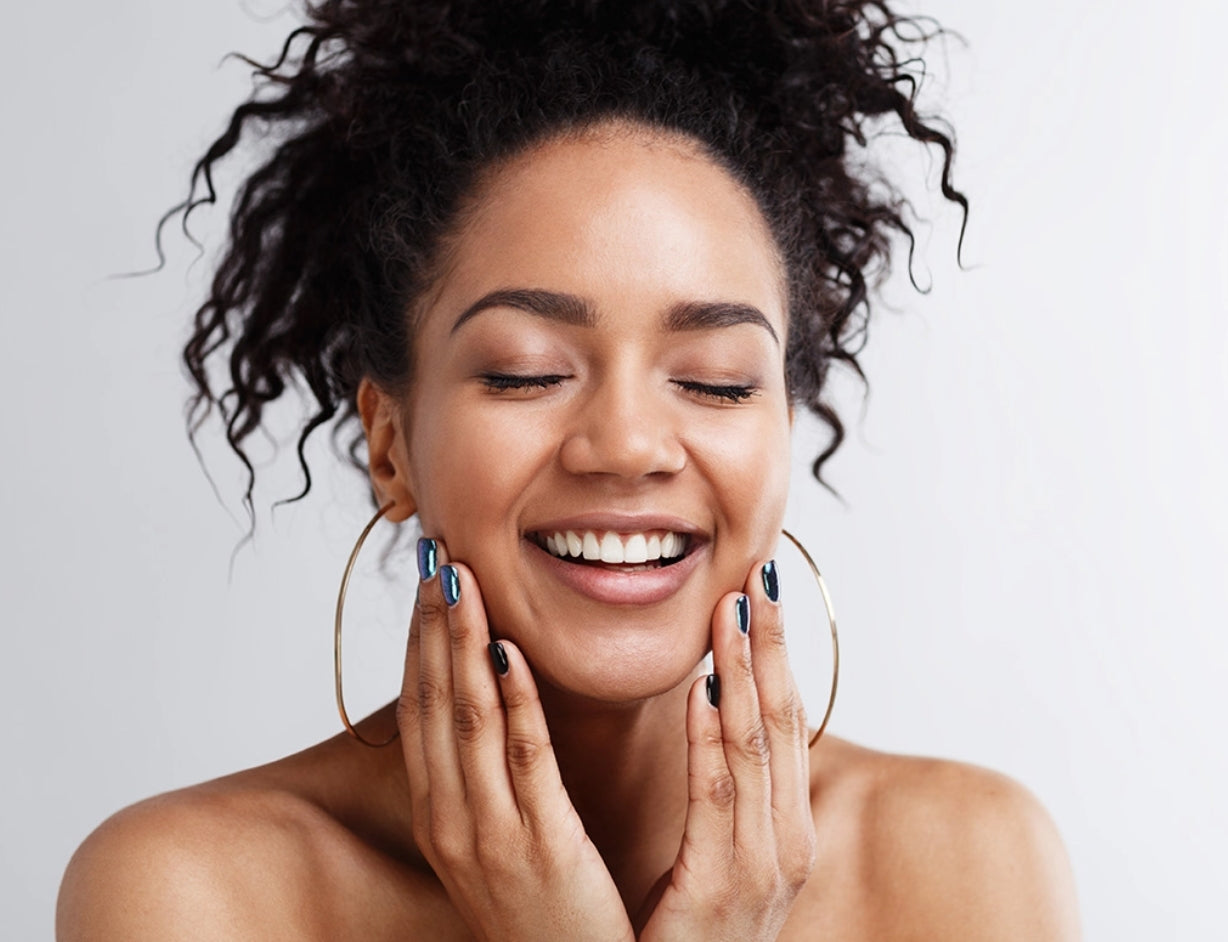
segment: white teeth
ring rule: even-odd
[[[560,552],[557,555],[569,555],[574,557],[578,557],[582,555],[583,541],[577,534],[572,531],[567,531],[564,542],[559,545]]]
[[[627,540],[623,550],[624,562],[631,564],[640,564],[647,561],[647,539],[641,534],[632,534]]]
[[[562,558],[570,557],[615,564],[627,564],[636,565],[663,559],[669,560],[681,556],[686,549],[687,537],[679,533],[635,533],[623,535],[608,530],[599,536],[595,531],[578,532],[569,530],[543,534],[539,537],[549,553]]]
[[[592,531],[588,531],[583,535],[582,552],[583,558],[587,560],[599,560],[601,556],[601,548],[596,536]]]
[[[607,532],[601,542],[601,560],[606,563],[619,564],[624,563],[624,551],[622,542],[617,533]]]

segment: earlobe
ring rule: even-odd
[[[377,503],[381,506],[392,503],[387,519],[392,522],[402,522],[416,512],[409,471],[408,450],[400,420],[400,411],[395,400],[368,377],[364,377],[360,382],[356,395],[356,403],[367,443],[369,475]]]

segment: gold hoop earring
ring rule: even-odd
[[[832,680],[828,703],[821,723],[809,742],[811,748],[818,742],[826,729],[833,710],[837,692],[839,673],[839,646],[835,614],[827,587],[815,562],[803,544],[788,531],[782,529],[782,535],[787,538],[802,555],[817,583],[824,603],[831,638],[833,659]]]
[[[381,748],[394,742],[399,737],[399,730],[394,732],[384,741],[378,742],[367,739],[357,731],[351,722],[344,704],[342,676],[342,638],[343,610],[350,577],[356,561],[365,541],[377,522],[396,505],[391,501],[379,509],[362,531],[350,555],[343,574],[337,601],[334,628],[334,662],[336,702],[339,714],[347,732],[361,744],[374,748]]]
[[[339,715],[348,734],[364,745],[374,748],[386,747],[398,738],[399,732],[395,732],[382,742],[369,741],[355,728],[348,715],[344,702],[342,671],[342,631],[344,606],[350,578],[356,561],[369,534],[376,524],[395,504],[389,503],[380,508],[363,529],[348,559],[340,585],[334,623],[334,664],[335,696]],[[839,673],[839,647],[836,621],[830,595],[817,565],[803,544],[788,531],[782,529],[782,535],[788,539],[802,555],[817,583],[824,603],[831,638],[833,655],[833,668],[831,690],[822,722],[808,742],[812,748],[825,732],[833,710],[837,692]]]

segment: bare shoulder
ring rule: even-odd
[[[332,828],[322,810],[288,791],[235,783],[212,783],[156,797],[119,812],[90,835],[74,855],[63,879],[57,913],[57,935],[61,940],[279,938],[292,929],[311,893],[313,848]]]
[[[404,803],[396,782],[396,756],[377,756],[337,738],[271,764],[144,801],[114,815],[85,840],[65,871],[57,911],[57,936],[62,942],[124,940],[297,939],[446,937],[446,933],[427,931],[444,913],[442,890],[397,835],[408,833],[409,823],[396,816]]]
[[[844,861],[826,860],[827,866],[847,866],[855,859],[855,884],[847,887],[851,895],[870,908],[876,938],[958,938],[964,940],[1075,940],[1079,935],[1072,876],[1065,848],[1048,813],[1027,789],[1006,776],[968,764],[879,753],[835,740],[818,749],[812,768],[814,807],[821,842],[825,830],[839,836],[832,846],[844,852]]]

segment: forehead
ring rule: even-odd
[[[636,126],[615,125],[549,140],[493,169],[482,180],[447,251],[447,261],[430,307],[455,312],[488,292],[513,288],[536,288],[570,293],[588,299],[602,315],[632,311],[664,310],[681,301],[717,300],[747,303],[760,308],[784,337],[786,308],[783,267],[769,229],[750,193],[687,138]]]

